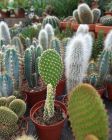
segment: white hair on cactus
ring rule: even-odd
[[[107,35],[105,40],[104,43],[104,50],[112,51],[112,29]]]
[[[77,30],[76,35],[82,34],[83,35],[89,32],[89,26],[86,24],[80,24]]]
[[[25,135],[19,136],[14,140],[36,140],[36,138],[34,138],[34,137],[30,135],[28,136],[24,134]]]
[[[39,38],[39,43],[43,48],[43,50],[46,50],[48,47],[48,35],[45,29],[41,29],[39,33],[38,40]]]

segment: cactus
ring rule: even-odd
[[[39,33],[38,40],[39,38],[39,43],[42,47],[44,51],[45,50],[48,48],[48,35],[45,29],[41,29]]]
[[[104,16],[100,18],[100,23],[105,26],[111,26],[112,24],[112,16],[108,15],[106,16]]]
[[[92,62],[91,60],[88,66],[87,73],[89,75],[95,72],[97,72],[97,67],[96,63],[92,60]]]
[[[50,43],[54,36],[54,31],[53,27],[49,24],[46,24],[45,27],[45,29],[48,35],[48,45],[49,43],[48,48],[50,48]]]
[[[87,4],[83,3],[84,4],[80,4],[78,7],[78,13],[81,24],[92,24],[94,19],[93,20],[93,15],[91,10]]]
[[[5,43],[5,45],[6,45],[10,44],[11,40],[9,29],[7,24],[3,21],[1,21],[0,24],[0,42],[2,39]]]
[[[87,135],[84,140],[99,140],[96,136],[92,135]]]
[[[48,15],[49,16],[46,16],[43,20],[42,25],[44,28],[47,23],[51,24],[53,28],[58,28],[59,26],[59,22],[60,22],[58,18],[57,17]]]
[[[78,10],[77,9],[73,11],[73,16],[80,25],[80,18],[79,20]]]
[[[82,34],[83,35],[87,34],[88,32],[89,34],[89,26],[85,24],[86,25],[81,24],[81,26],[80,24],[77,30],[76,35]]]
[[[7,102],[7,98],[5,97],[0,97],[0,106],[6,106]]]
[[[75,138],[78,140],[84,140],[84,139],[87,135],[92,134],[96,136],[100,140],[108,140],[109,132],[109,127],[108,116],[101,98],[100,97],[97,92],[91,85],[87,84],[80,84],[72,90],[70,98],[68,102],[68,107],[69,119],[71,123],[72,130],[75,135]]]
[[[8,96],[7,99],[7,106],[9,106],[9,105],[12,101],[16,99],[16,98],[13,94],[12,96]]]
[[[39,73],[43,80],[44,80],[45,84],[47,84],[52,83],[50,84],[54,87],[52,88],[56,88],[57,83],[58,83],[61,78],[63,71],[63,64],[61,58],[58,53],[54,50],[50,49],[49,49],[45,51],[44,51],[40,57],[38,65],[39,69]]]
[[[65,70],[67,81],[67,88],[68,92],[74,87],[78,85],[78,84],[82,82],[84,74],[85,74],[87,67],[91,52],[86,50],[88,49],[89,46],[90,48],[92,47],[87,45],[92,43],[87,43],[87,40],[85,40],[85,36],[74,36],[72,40],[70,42],[67,47],[65,61]]]
[[[61,41],[57,38],[56,37],[52,39],[50,44],[50,48],[56,50],[61,56]]]
[[[47,96],[44,107],[44,116],[43,116],[45,121],[50,120],[50,117],[51,119],[54,115],[54,97],[55,99],[54,95],[55,96],[52,85],[50,84],[48,84],[47,87]]]
[[[25,40],[26,49],[27,47],[28,49],[31,45],[31,41],[30,38],[27,37]]]
[[[4,55],[0,50],[0,75],[5,71],[4,62],[3,61]]]
[[[97,23],[101,15],[101,10],[97,8],[95,8],[92,10],[93,16],[94,18],[92,19],[94,19],[93,22],[93,23]]]
[[[21,56],[22,58],[24,53],[24,51],[23,53],[24,49],[23,45],[19,37],[14,37],[11,42],[11,44],[15,46],[15,48],[17,51]]]
[[[28,136],[24,134],[22,136],[18,136],[15,140],[37,140],[37,139],[30,135]]]
[[[18,118],[22,117],[26,111],[26,105],[24,101],[20,99],[15,99],[9,104],[9,108],[14,112],[17,114]]]
[[[14,88],[13,80],[11,78],[7,73],[4,73],[0,75],[0,96],[8,96],[12,95]]]

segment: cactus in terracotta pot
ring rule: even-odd
[[[87,84],[80,84],[71,91],[70,97],[68,103],[68,107],[69,119],[71,123],[72,130],[75,135],[75,138],[78,140],[83,140],[85,139],[87,135],[92,134],[96,136],[99,140],[108,140],[109,136],[109,127],[108,116],[104,105],[101,98],[100,97],[97,92],[91,85]]]

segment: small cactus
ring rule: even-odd
[[[100,23],[105,26],[111,26],[112,24],[112,16],[108,15],[106,16],[104,16],[100,18]]]
[[[9,96],[7,98],[7,106],[9,106],[9,105],[12,101],[16,99],[17,98],[13,95]]]
[[[94,18],[92,19],[94,19],[93,22],[93,23],[97,23],[101,15],[101,10],[97,8],[95,8],[92,10],[93,16]]]
[[[31,46],[31,42],[30,38],[27,37],[25,40],[25,44],[26,48],[29,48]]]
[[[0,106],[6,106],[7,102],[7,98],[5,97],[0,97]]]
[[[73,16],[80,25],[80,18],[79,20],[78,10],[77,9],[73,11]]]
[[[95,72],[97,72],[97,67],[96,63],[92,60],[92,62],[91,60],[88,66],[87,73],[89,75]]]

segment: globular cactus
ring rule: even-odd
[[[16,99],[17,98],[13,95],[9,96],[7,98],[7,106],[9,106],[9,105],[12,101]]]
[[[8,96],[12,95],[12,94],[14,90],[14,84],[12,78],[6,73],[4,73],[0,75],[0,96]]]
[[[52,39],[50,43],[50,48],[56,50],[61,56],[61,41],[57,38],[56,37]]]
[[[45,27],[45,29],[48,35],[48,48],[50,48],[50,43],[54,36],[54,30],[52,26],[50,25],[52,24],[46,24]]]
[[[74,134],[76,139],[79,140],[84,140],[87,135],[92,134],[96,136],[99,140],[108,140],[109,134],[109,127],[108,116],[104,105],[102,101],[102,100],[97,92],[91,85],[87,84],[80,84],[72,90],[68,103],[68,107],[69,119],[71,123],[72,130]]]
[[[73,11],[73,16],[80,25],[80,18],[79,20],[78,10],[77,9]]]
[[[15,140],[37,140],[37,139],[30,135],[28,136],[24,134],[22,136],[18,136]]]
[[[14,37],[11,42],[12,46],[13,44],[14,46],[17,51],[21,56],[22,58],[24,53],[24,48],[22,43],[19,37]]]
[[[78,11],[79,19],[82,25],[83,24],[92,24],[94,19],[93,20],[93,15],[91,10],[89,6],[87,4],[83,3],[84,4],[80,4],[78,7]]]
[[[108,15],[104,16],[100,18],[100,23],[105,26],[111,26],[112,24],[112,16]]]
[[[61,78],[61,77],[63,73],[63,65],[62,60],[60,56],[56,51],[52,49],[47,49],[49,50],[44,51],[40,57],[38,65],[39,69],[39,73],[41,77],[44,81],[46,85],[49,84],[50,84],[54,87],[52,88],[56,88],[56,86]]]
[[[65,70],[67,81],[67,87],[68,93],[71,89],[72,91],[72,88],[76,86],[80,83],[82,83],[83,78],[87,68],[88,62],[90,57],[91,51],[87,51],[88,47],[90,47],[92,46],[88,46],[87,40],[84,39],[85,36],[81,37],[83,36],[78,37],[80,36],[74,36],[70,42],[67,47],[65,61]]]
[[[24,114],[26,111],[26,105],[24,101],[20,99],[14,99],[11,103],[10,101],[9,107],[11,110],[17,114],[18,118],[21,118]]]
[[[47,87],[47,96],[45,101],[44,110],[44,116],[43,116],[45,121],[51,120],[49,119],[52,118],[54,115],[54,100],[55,96],[53,88],[51,84],[48,84]]]
[[[0,97],[0,106],[6,106],[7,102],[7,98],[5,97]]]
[[[10,44],[11,40],[9,29],[7,23],[6,23],[3,21],[1,21],[0,24],[0,40],[3,40],[5,42],[5,46],[6,45]]]
[[[45,29],[41,29],[39,33],[38,40],[39,40],[39,44],[42,46],[43,50],[49,49],[48,48],[48,35]]]
[[[100,140],[94,135],[90,134],[86,136],[84,140]]]
[[[93,23],[97,23],[101,15],[101,10],[97,8],[95,8],[92,10],[93,16],[93,20],[94,18]]]
[[[5,53],[4,58],[4,63],[6,70],[6,71],[10,76],[13,80],[14,81],[14,85],[15,89],[18,89],[21,85],[23,75],[21,74],[23,74],[22,61],[21,57],[20,56],[17,51],[13,48],[8,48]]]
[[[60,20],[55,16],[49,16],[51,15],[46,16],[43,20],[42,25],[44,28],[47,23],[51,24],[53,28],[59,28],[59,24]]]

